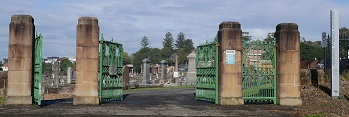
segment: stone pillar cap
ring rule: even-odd
[[[298,30],[298,25],[295,23],[281,23],[276,26],[276,30],[286,29],[297,30]]]
[[[169,62],[166,60],[162,60],[161,63],[163,64],[167,64]]]
[[[98,19],[95,17],[80,17],[78,20],[78,24],[98,24]]]
[[[150,63],[152,61],[148,58],[146,58],[141,61],[144,63]]]
[[[23,22],[34,23],[34,20],[32,16],[31,15],[19,14],[17,15],[13,15],[11,18],[11,22]]]
[[[189,58],[195,58],[196,56],[196,55],[195,51],[193,51],[186,57]]]
[[[226,28],[240,29],[241,27],[240,23],[239,22],[229,21],[225,21],[223,22],[219,25],[219,29]]]

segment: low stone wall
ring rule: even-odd
[[[8,75],[7,77],[8,74],[7,73],[9,72],[5,71],[0,71],[0,97],[6,97],[7,85]]]
[[[316,86],[322,84],[320,83],[326,82],[326,77],[324,72],[323,69],[301,69],[300,71],[301,85],[312,85]]]

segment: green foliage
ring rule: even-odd
[[[309,60],[307,61],[314,60],[316,58],[318,60],[323,60],[323,55],[324,51],[320,44],[316,43],[318,42],[305,41],[300,43],[300,59],[303,60]]]
[[[252,40],[252,36],[249,36],[249,32],[242,32],[243,36],[242,37],[242,43],[251,41]]]
[[[169,32],[168,31],[165,35],[165,38],[163,42],[163,48],[171,48],[169,49],[173,50],[173,40],[174,42],[172,34]]]
[[[186,39],[184,42],[184,48],[187,55],[188,55],[196,48],[194,48],[192,39]]]
[[[185,43],[185,34],[182,32],[181,32],[177,35],[177,39],[175,44],[174,44],[177,49],[182,48],[186,48],[184,47]]]
[[[274,33],[268,33],[267,38],[264,39],[265,42],[272,42],[274,39]]]
[[[187,61],[188,61],[187,55],[188,55],[186,52],[185,48],[179,48],[177,52],[178,60],[179,63],[183,63]]]
[[[131,64],[132,60],[131,62],[131,57],[127,55],[129,54],[125,52],[122,53],[123,57],[123,63],[124,65],[129,64]]]
[[[49,63],[42,62],[42,73],[45,74],[51,74],[52,72],[52,65],[53,64]]]
[[[339,29],[340,35],[339,33],[339,38],[342,39],[349,39],[349,29],[345,27],[343,27]]]
[[[144,36],[141,41],[141,47],[144,48],[148,48],[150,43],[147,37],[145,36]]]
[[[174,52],[171,48],[167,47],[165,47],[161,49],[160,54],[161,52],[161,57],[165,59],[169,59]]]
[[[4,97],[0,97],[0,106],[5,104],[6,101]]]
[[[2,61],[0,61],[0,67],[3,66]]]
[[[65,58],[67,59],[63,59],[60,63],[60,69],[62,74],[64,75],[68,74],[67,73],[68,66],[69,67],[73,68],[73,63],[68,60],[70,59]]]

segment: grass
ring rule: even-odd
[[[5,104],[5,98],[4,97],[0,97],[0,106]]]
[[[141,91],[156,90],[161,90],[172,89],[187,88],[195,88],[195,85],[190,85],[192,86],[175,86],[165,87],[161,87],[147,88],[141,88],[133,89],[123,90],[123,92],[130,92]]]
[[[304,116],[309,117],[327,117],[327,113],[322,112],[320,113],[307,114]]]

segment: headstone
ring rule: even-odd
[[[167,74],[167,66],[168,62],[166,60],[162,60],[161,63],[162,67],[161,65],[161,72],[160,83],[162,84],[168,81]]]
[[[32,104],[32,93],[33,89],[32,86],[33,77],[32,73],[33,69],[33,64],[34,56],[33,58],[34,38],[34,29],[35,31],[34,21],[33,17],[29,15],[13,15],[11,18],[11,22],[9,26],[9,38],[8,61],[9,65],[8,76],[8,86],[6,104]]]
[[[98,80],[98,74],[99,68],[98,70],[99,60],[99,30],[98,19],[94,17],[80,17],[78,20],[77,30],[76,37],[76,73],[75,90],[75,94],[73,102],[74,105],[85,104],[92,104],[94,105],[99,104],[99,97],[98,93],[99,89]]]
[[[56,87],[59,83],[59,77],[60,69],[60,65],[58,61],[55,61],[52,66],[52,71],[53,81],[53,85],[56,85]]]
[[[130,75],[129,77],[130,70],[128,66],[124,66],[123,69],[123,84],[125,89],[128,89],[130,80]]]
[[[189,86],[190,85],[195,85],[196,83],[196,54],[194,50],[193,52],[192,52],[187,56],[188,60],[188,70],[186,78],[186,80]]]
[[[150,84],[150,65],[148,64],[152,61],[151,60],[147,58],[142,60],[143,64],[143,71],[144,69],[143,73],[143,77],[142,84]]]
[[[71,84],[72,74],[72,68],[70,67],[68,67],[67,72],[67,83],[70,84]]]

